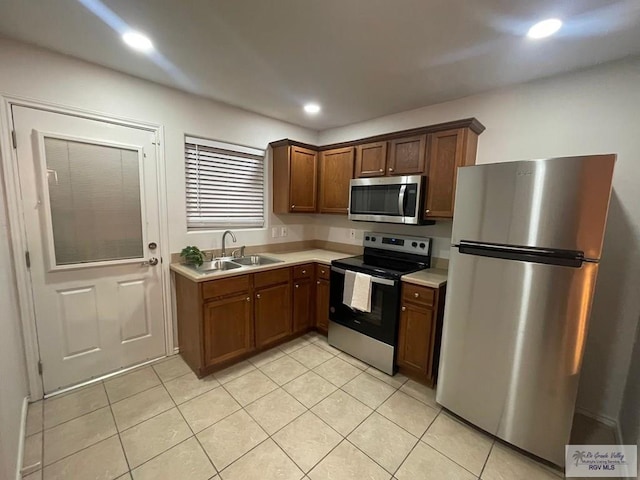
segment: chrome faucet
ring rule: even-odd
[[[230,234],[234,243],[238,240],[236,238],[232,231],[228,230],[227,230],[223,233],[222,240],[222,244],[221,257],[226,257],[226,247],[225,243],[227,234]]]

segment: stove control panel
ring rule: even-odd
[[[365,232],[364,237],[363,246],[373,248],[409,253],[428,256],[431,251],[431,239],[427,237],[418,237],[375,232]]]

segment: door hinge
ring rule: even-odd
[[[31,266],[30,255],[29,251],[26,251],[25,254],[25,260],[27,268],[30,268]]]
[[[11,134],[12,140],[12,144],[14,149],[17,149],[17,138],[16,131],[14,130],[12,130]]]
[[[43,373],[43,365],[41,360],[39,360],[38,363],[38,371],[39,375],[42,375]]]

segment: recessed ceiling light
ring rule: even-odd
[[[132,32],[127,32],[122,35],[123,40],[127,45],[133,49],[141,52],[146,53],[150,52],[154,48],[152,43],[150,39],[142,33],[131,31]]]
[[[319,113],[321,109],[320,105],[319,105],[315,103],[309,103],[305,105],[304,106],[304,111],[310,114],[315,114]]]
[[[529,30],[527,34],[528,38],[538,39],[547,37],[552,35],[558,31],[562,26],[562,21],[553,17],[552,19],[543,20],[533,25]]]

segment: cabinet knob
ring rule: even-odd
[[[383,172],[383,169],[379,169],[379,172]]]
[[[417,293],[414,293],[414,297],[417,298],[419,298],[419,293],[415,292]]]
[[[425,213],[429,214],[427,213],[430,213],[430,210],[428,209],[426,209],[425,212]]]
[[[318,284],[316,285],[320,285],[321,282],[319,280],[316,282]]]
[[[295,288],[299,288],[299,284],[295,284]]]
[[[306,274],[306,270],[304,270],[303,269],[302,274]]]
[[[322,268],[321,273],[324,274],[325,272],[324,268],[323,270]]]
[[[395,170],[393,168],[389,168],[389,172],[393,172]]]
[[[402,308],[402,311],[406,311],[406,307],[404,305]]]
[[[260,294],[256,294],[256,298],[259,298],[257,299],[261,298],[261,295]]]
[[[246,301],[249,302],[250,302],[250,297],[246,297]]]

